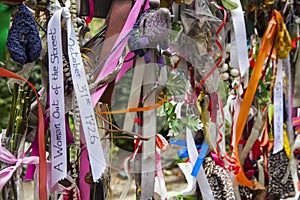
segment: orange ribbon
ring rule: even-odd
[[[162,100],[160,100],[160,101],[153,105],[147,106],[145,107],[131,108],[121,110],[111,111],[101,112],[97,112],[97,114],[120,114],[130,112],[141,112],[150,110],[155,109],[164,104],[164,103],[166,99],[166,95],[165,94],[163,98],[161,97],[157,97]]]
[[[235,151],[234,151],[236,158],[238,158],[238,145],[243,132],[251,105],[260,79],[261,74],[266,58],[271,55],[275,42],[277,31],[277,20],[282,18],[279,12],[275,10],[266,30],[263,37],[262,42],[252,74],[250,81],[243,100],[238,118],[236,124],[236,134]],[[240,166],[240,171],[236,174],[236,178],[239,183],[245,186],[254,186],[255,184],[246,177],[240,163],[239,159],[237,159],[238,165]]]
[[[31,87],[34,92],[35,93],[38,105],[38,115],[39,119],[38,132],[38,137],[39,157],[39,199],[42,200],[47,200],[47,193],[46,184],[47,180],[46,153],[45,149],[44,130],[44,120],[42,107],[39,98],[38,94],[34,86],[28,81],[22,77],[10,71],[3,68],[0,68],[0,76],[2,77],[13,78],[21,80],[25,82]]]

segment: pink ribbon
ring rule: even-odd
[[[90,199],[90,186],[87,182],[86,184],[85,178],[86,174],[90,172],[90,164],[88,158],[88,150],[87,152],[85,137],[82,128],[82,126],[80,126],[80,134],[81,148],[80,163],[79,182],[79,186],[81,193],[80,192],[81,199]]]
[[[91,22],[94,16],[94,4],[93,0],[89,0],[89,15],[86,19],[87,26],[90,22]]]
[[[114,71],[120,58],[128,40],[128,34],[132,29],[136,21],[142,6],[144,2],[144,0],[137,0],[134,5],[129,15],[123,28],[114,45],[113,49],[119,44],[120,44],[116,51],[113,51],[106,62],[105,62],[104,66],[99,75],[97,78],[97,82],[98,81],[102,79],[106,76]],[[94,107],[103,94],[106,88],[107,88],[107,83],[106,85],[95,91],[91,96],[93,104]]]
[[[63,188],[62,192],[63,190],[64,195],[63,199],[66,200],[70,199],[71,192],[75,189],[73,188],[76,188],[76,191],[78,200],[81,200],[80,191],[78,187],[76,186],[78,185],[71,185],[71,186],[64,188]]]
[[[0,145],[0,161],[5,163],[13,165],[13,166],[8,167],[0,171],[0,192],[4,186],[11,178],[16,170],[20,167],[25,164],[35,164],[35,165],[39,163],[39,157],[36,156],[24,157],[26,155],[23,155],[19,158],[18,159],[5,148],[4,147]]]

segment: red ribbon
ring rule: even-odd
[[[42,107],[41,103],[39,99],[39,96],[34,86],[29,81],[18,75],[10,71],[3,68],[0,68],[0,76],[3,77],[12,78],[21,80],[25,82],[31,87],[34,92],[36,96],[38,107],[38,115],[39,119],[38,130],[38,136],[39,156],[39,199],[42,200],[47,200],[47,191],[46,186],[47,180],[47,176],[46,155],[45,147],[44,128],[44,120]]]

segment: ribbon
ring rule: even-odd
[[[1,145],[0,146],[0,161],[8,164],[15,165],[6,168],[0,171],[0,192],[5,185],[11,178],[16,170],[22,166],[24,164],[35,164],[35,165],[39,163],[39,159],[37,156],[23,157],[26,155],[23,155],[19,158],[17,158],[12,154],[5,148]]]
[[[133,107],[138,107],[140,102],[141,93],[141,89],[143,85],[143,81],[144,73],[146,67],[145,62],[143,57],[137,57],[136,60],[133,74],[131,83],[131,87],[130,91],[129,98],[127,105],[128,108]],[[134,121],[132,119],[135,117],[136,113],[126,112],[125,116],[124,121],[123,129],[131,131],[134,125]]]
[[[158,108],[159,107],[164,103],[166,99],[166,95],[164,95],[163,98],[159,96],[158,99],[162,99],[160,101],[155,104],[148,106],[143,107],[131,108],[120,110],[110,111],[100,112],[96,112],[96,114],[119,114],[131,112],[140,112],[147,111]]]
[[[80,192],[79,188],[78,188],[76,183],[73,181],[75,180],[71,178],[73,177],[67,176],[66,175],[66,179],[72,184],[68,187],[64,187],[64,186],[59,184],[59,188],[63,195],[63,200],[69,200],[71,195],[75,188],[77,199],[77,200],[81,200]]]
[[[263,37],[262,43],[260,49],[258,53],[257,60],[247,89],[243,100],[237,120],[235,129],[236,131],[235,144],[234,142],[235,152],[235,157],[238,158],[238,145],[245,125],[255,92],[258,84],[263,66],[267,55],[271,53],[272,47],[275,40],[276,23],[276,19],[274,14]],[[240,166],[241,166],[238,159],[238,165],[240,168],[240,173],[236,174],[237,181],[246,186],[255,186],[250,180],[248,180]]]
[[[12,7],[4,4],[0,2],[0,17],[1,21],[0,26],[0,61],[1,61],[5,60],[6,56],[6,43],[9,27],[10,20]]]
[[[63,179],[67,176],[67,156],[66,137],[65,114],[64,88],[63,67],[62,48],[61,31],[60,21],[61,19],[62,9],[59,9],[51,18],[49,21],[47,31],[48,48],[49,72],[49,88],[50,92],[49,95],[50,117],[51,146],[51,172],[52,176],[51,181],[51,188],[59,181]]]
[[[273,98],[274,102],[274,129],[274,147],[273,154],[277,153],[283,149],[283,121],[284,121],[283,117],[284,113],[283,96],[283,79],[282,60],[280,59],[279,58],[278,63],[277,74],[275,84],[273,90],[273,94],[274,94]]]
[[[93,0],[89,0],[89,15],[86,19],[87,26],[90,22],[91,22],[94,16],[94,1]]]
[[[270,21],[263,37],[260,49],[258,53],[257,59],[249,83],[248,87],[245,93],[244,97],[238,117],[236,125],[236,136],[235,149],[234,153],[236,158],[238,158],[238,145],[247,120],[248,115],[256,90],[266,58],[272,53],[273,46],[274,46],[277,28],[277,19],[281,18],[281,14],[275,10]],[[245,186],[254,186],[255,184],[249,180],[248,180],[243,171],[241,167],[240,168],[240,172],[236,176],[238,182]],[[237,160],[238,164],[237,166],[241,166],[239,160]]]
[[[167,151],[169,147],[169,143],[168,142],[165,138],[165,136],[164,138],[161,134],[157,134],[155,135],[156,139],[156,146],[163,152]]]
[[[235,39],[231,46],[230,60],[232,68],[236,68],[238,67],[242,78],[244,76],[249,67],[248,57],[247,38],[246,33],[246,29],[242,7],[240,1],[241,0],[233,0],[233,2],[237,3],[238,7],[234,10],[230,10],[233,23],[233,25],[234,31],[231,31],[232,40]]]
[[[192,175],[191,177],[192,166],[193,165],[189,162],[185,163],[178,163],[178,166],[183,173],[185,177],[187,184],[186,188],[181,191],[180,190],[180,194],[185,195],[195,195],[196,191],[196,181]]]
[[[133,26],[137,19],[140,10],[144,2],[144,0],[137,0],[134,5],[130,13],[122,30],[117,40],[114,45],[113,50],[117,46],[119,47],[114,51],[112,51],[98,77],[97,76],[97,81],[101,80],[104,77],[114,71],[125,47],[128,39],[128,33],[132,30]],[[99,89],[95,91],[92,95],[92,103],[94,107],[103,94],[103,93],[107,87],[107,83],[106,85]]]
[[[45,147],[44,128],[44,119],[43,115],[42,106],[37,92],[34,86],[28,81],[22,77],[14,73],[3,68],[0,68],[0,76],[2,77],[13,78],[21,80],[25,82],[31,87],[34,92],[35,93],[38,106],[38,116],[39,120],[38,129],[38,144],[39,150],[38,148],[39,154],[39,199],[42,200],[47,200],[47,191],[46,187],[47,181],[47,176],[46,155]]]
[[[203,142],[202,146],[201,144],[201,149],[197,159],[194,165],[191,175],[195,177],[197,177],[198,171],[199,173],[200,168],[202,165],[204,159],[208,150],[209,150],[209,147],[207,143],[205,142]]]
[[[202,166],[201,166],[196,178],[203,197],[203,199],[214,199],[214,197],[206,176],[204,170]],[[186,128],[186,139],[188,150],[189,156],[190,154],[190,161],[194,167],[197,160],[198,155],[196,147],[192,133],[190,129],[188,128]]]
[[[156,150],[156,175],[155,179],[154,192],[156,192],[160,197],[160,199],[164,200],[168,200],[167,190],[166,187],[163,173],[162,169],[161,156],[161,152],[158,150]]]
[[[60,8],[56,11],[52,18],[59,18],[57,19],[52,19],[58,22],[55,26],[60,26],[60,20],[61,14],[65,19],[66,17],[67,33],[68,55],[70,64],[72,79],[80,113],[80,116],[87,147],[89,158],[91,165],[93,180],[96,183],[100,178],[106,167],[106,163],[104,158],[102,146],[95,117],[94,111],[87,81],[86,76],[83,65],[81,54],[76,37],[73,25],[71,21],[71,15],[69,9],[70,5],[70,1],[66,1],[66,7]]]

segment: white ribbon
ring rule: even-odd
[[[191,163],[189,162],[185,163],[178,163],[179,168],[180,168],[183,173],[185,177],[187,182],[187,186],[184,190],[180,191],[180,194],[185,195],[194,195],[196,192],[196,179],[191,175],[193,167]]]
[[[249,67],[248,54],[247,41],[245,24],[243,12],[240,0],[233,0],[234,2],[238,4],[238,8],[235,9],[230,11],[231,13],[233,24],[234,32],[231,32],[231,36],[232,40],[230,57],[231,61],[231,66],[235,68],[238,67],[240,71],[241,77],[243,77]]]
[[[284,116],[283,107],[283,71],[282,67],[283,63],[283,60],[279,59],[278,62],[276,79],[273,91],[274,97],[273,95],[274,101],[274,147],[273,154],[277,153],[283,149],[283,114]]]
[[[214,197],[212,193],[212,191],[208,182],[206,175],[202,166],[201,167],[196,178],[197,181],[203,197],[203,199],[214,199]],[[186,139],[188,152],[190,160],[193,166],[194,166],[198,157],[198,153],[191,130],[188,128],[186,128]]]
[[[286,121],[286,128],[288,136],[289,141],[292,145],[294,142],[294,134],[292,122],[292,99],[294,98],[291,98],[292,94],[292,86],[291,71],[290,60],[290,56],[287,57],[289,58],[284,59],[283,62],[283,69],[285,73],[286,80],[285,93],[285,106],[287,118]]]
[[[82,60],[81,55],[73,25],[71,22],[71,17],[70,12],[68,8],[70,3],[67,0],[66,5],[68,7],[59,8],[52,17],[56,24],[52,23],[53,27],[58,29],[61,25],[60,19],[61,15],[66,19],[67,31],[68,54],[70,65],[72,78],[78,104],[80,113],[81,121],[86,142],[93,179],[94,183],[100,178],[106,167],[106,163],[104,158],[102,146],[99,134],[98,129],[91,98],[88,84]],[[56,37],[60,37],[61,32],[58,32],[59,35]],[[61,45],[58,49],[62,49]],[[60,56],[62,56],[62,52],[60,52]]]
[[[61,34],[61,28],[60,24],[62,9],[56,11],[50,20],[48,24],[47,34],[48,44],[49,75],[50,107],[50,120],[51,142],[51,163],[52,161],[51,170],[52,177],[51,182],[51,188],[59,181],[63,179],[67,176],[67,160],[66,139],[65,116],[64,94],[63,71],[62,47]]]

